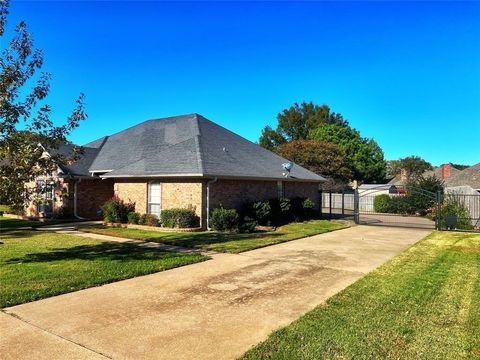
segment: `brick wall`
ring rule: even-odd
[[[86,218],[98,218],[97,214],[100,208],[108,199],[112,198],[114,193],[113,189],[113,181],[108,179],[103,180],[95,178],[90,179],[83,179],[77,183],[77,215]]]
[[[203,206],[204,190],[203,182],[198,180],[165,180],[159,179],[161,186],[161,209],[180,208],[193,208],[198,216],[203,219],[205,215]],[[124,181],[120,180],[115,182],[115,194],[124,201],[135,202],[135,210],[142,214],[147,212],[148,181],[142,180],[132,180]]]
[[[284,182],[285,193],[285,197],[291,199],[296,197],[305,198],[309,198],[314,201],[317,209],[318,209],[320,201],[319,187],[318,183],[291,182]]]
[[[218,181],[210,185],[210,208],[212,209],[221,205],[226,208],[238,208],[246,202],[265,200],[276,198],[278,193],[277,188],[277,182],[273,181],[232,180],[218,180]]]
[[[278,186],[276,181],[262,181],[240,180],[219,180],[211,185],[210,196],[210,207],[213,208],[220,206],[220,204],[227,208],[240,208],[245,202],[249,202],[263,200],[267,200],[278,197]],[[284,196],[287,198],[303,197],[312,199],[318,207],[319,199],[318,183],[308,183],[283,181],[284,191]]]
[[[115,182],[114,189],[116,195],[121,199],[128,202],[135,202],[135,211],[139,213],[143,214],[147,212],[147,185],[148,183],[144,180],[132,180],[124,181],[120,180]]]
[[[203,186],[202,182],[195,181],[189,182],[181,181],[183,182],[161,182],[161,195],[162,193],[161,206],[162,209],[178,208],[193,208],[198,216],[202,218],[202,210]]]
[[[210,185],[210,210],[221,205],[227,208],[239,208],[246,202],[277,198],[278,194],[277,181],[230,180],[220,180]],[[202,226],[205,226],[206,213],[206,180],[165,180],[159,179],[161,186],[161,210],[172,208],[188,208],[193,207],[200,218]],[[125,201],[135,202],[137,213],[147,213],[147,207],[148,181],[140,180],[117,180],[114,186],[115,194]],[[310,197],[318,207],[319,201],[318,183],[301,183],[284,181],[285,196],[289,198],[300,197]]]

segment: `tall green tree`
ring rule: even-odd
[[[372,139],[362,137],[358,131],[348,126],[340,126],[337,124],[322,124],[315,129],[311,130],[309,136],[312,139],[336,144],[346,154],[349,164],[353,170],[353,175],[354,179],[364,182],[381,182],[385,179],[386,173],[386,163],[384,159],[384,153],[377,143]]]
[[[326,105],[316,105],[311,102],[304,102],[300,104],[296,103],[288,109],[285,109],[277,115],[278,126],[274,129],[267,125],[263,130],[258,143],[263,147],[270,150],[274,150],[280,145],[296,140],[307,139],[311,130],[323,124],[335,124],[339,126],[348,126],[348,121],[344,119],[342,115],[338,113],[331,112],[330,108]]]
[[[413,178],[417,178],[422,176],[426,171],[434,169],[433,168],[432,164],[422,158],[418,156],[413,155],[411,156],[405,157],[398,160],[389,161],[389,173],[388,175],[392,178],[401,173],[402,170],[406,170],[409,177]]]
[[[57,127],[50,118],[52,108],[44,102],[50,90],[51,73],[39,72],[43,64],[43,55],[41,50],[34,47],[32,36],[28,31],[26,23],[22,21],[15,27],[13,35],[5,49],[1,50],[0,67],[0,201],[18,208],[22,208],[25,201],[30,195],[24,184],[33,180],[39,176],[47,174],[56,169],[59,164],[73,160],[67,159],[54,151],[62,143],[67,141],[67,137],[87,116],[84,109],[83,94],[77,99],[75,108],[64,124]],[[9,0],[0,0],[0,43],[5,44],[4,36],[9,8]],[[45,149],[52,150],[49,156],[45,156]],[[32,83],[32,87],[27,86]]]
[[[301,166],[306,168],[315,173],[334,180],[339,181],[344,183],[351,179],[352,175],[352,171],[350,168],[346,157],[342,150],[335,144],[314,140],[296,140],[281,145],[275,150],[279,155],[288,159]]]

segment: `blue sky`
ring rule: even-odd
[[[276,125],[276,113],[294,103],[305,100],[329,104],[334,111],[342,113],[364,136],[376,138],[389,160],[413,154],[419,155],[437,165],[447,161],[470,164],[480,162],[480,2],[264,2],[74,2],[12,1],[9,30],[21,19],[26,20],[45,56],[44,70],[54,74],[51,93],[48,99],[59,122],[66,117],[80,91],[85,92],[89,119],[71,135],[73,141],[83,144],[106,134],[111,134],[147,119],[196,112],[256,142],[264,125]]]

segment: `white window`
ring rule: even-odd
[[[160,182],[151,182],[149,183],[148,192],[148,213],[160,216],[161,206],[161,186]]]

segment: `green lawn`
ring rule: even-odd
[[[0,235],[0,308],[14,305],[103,284],[206,260],[208,257],[198,254],[187,254],[161,251],[139,247],[131,244],[126,244],[107,242],[75,236],[28,230],[22,230],[18,228],[29,224],[19,219],[11,223],[11,219],[0,217],[1,230]],[[3,224],[9,224],[8,228]]]
[[[78,229],[83,231],[127,238],[157,242],[185,247],[222,252],[237,253],[288,241],[344,228],[347,226],[336,222],[321,220],[313,220],[313,221],[298,223],[292,223],[278,228],[274,231],[268,232],[250,233],[238,234],[240,233],[202,232],[178,233],[172,233],[124,228],[114,228],[101,225],[84,227]]]
[[[38,227],[44,225],[46,225],[46,223],[38,221],[22,220],[13,218],[1,217],[0,218],[0,232],[15,229],[28,229]]]
[[[437,232],[427,238],[330,299],[290,325],[272,334],[268,339],[245,354],[242,359],[480,359],[480,234]]]

